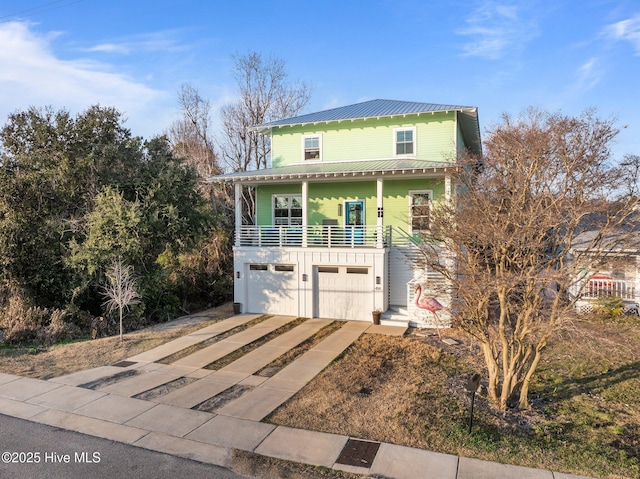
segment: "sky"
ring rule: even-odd
[[[0,5],[0,126],[5,124],[9,114],[34,106],[64,108],[75,114],[93,105],[112,106],[122,112],[133,134],[147,138],[164,133],[178,116],[177,93],[183,84],[193,87],[212,104],[214,120],[220,107],[236,95],[232,56],[253,51],[285,60],[289,82],[303,81],[313,86],[312,99],[303,114],[378,98],[478,107],[482,133],[499,123],[502,113],[517,115],[530,106],[574,116],[594,107],[602,118],[614,119],[621,130],[612,149],[615,158],[640,151],[640,0],[447,0],[310,0],[302,1],[280,0],[1,0]]]

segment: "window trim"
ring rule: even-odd
[[[418,234],[427,232],[430,230],[421,230],[413,231],[413,201],[414,195],[421,194],[429,194],[429,218],[431,218],[431,214],[433,209],[433,203],[434,199],[433,190],[427,189],[421,190],[408,190],[408,226],[409,234]]]
[[[302,136],[301,142],[302,150],[302,162],[305,163],[311,162],[322,161],[322,155],[323,151],[322,144],[322,134],[306,134]],[[318,157],[314,158],[306,159],[306,139],[313,139],[318,138]]]
[[[393,157],[411,157],[416,156],[417,146],[417,141],[416,126],[408,126],[406,127],[398,127],[393,129],[393,139],[392,137],[393,145]],[[398,146],[397,138],[397,134],[403,131],[411,131],[413,135],[413,139],[412,143],[413,147],[413,153],[397,153],[397,144]],[[402,143],[407,143],[406,141]]]
[[[275,199],[278,197],[286,197],[290,199],[294,197],[297,197],[301,206],[301,212],[304,208],[304,205],[302,203],[302,194],[298,193],[276,193],[271,195],[271,202],[272,224],[274,226],[302,226],[302,216],[300,216],[300,224],[292,224],[290,219],[295,218],[291,214],[292,209],[291,206],[291,201],[289,201],[288,208],[288,225],[280,225],[276,224],[275,207]]]

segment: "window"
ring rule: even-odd
[[[409,193],[410,195],[410,216],[409,220],[411,233],[419,233],[429,231],[430,225],[430,217],[432,198],[432,191],[414,191]]]
[[[411,128],[407,129],[398,129],[394,130],[394,138],[395,154],[396,156],[405,155],[413,155],[415,152],[415,129]]]
[[[300,195],[273,195],[273,207],[274,225],[279,226],[302,225],[302,204]]]
[[[275,265],[274,267],[274,271],[279,272],[293,272],[294,270],[294,265]]]
[[[303,156],[304,160],[321,160],[321,138],[318,134],[313,136],[303,136],[303,148],[304,154]]]

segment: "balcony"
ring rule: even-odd
[[[616,280],[608,278],[592,278],[584,288],[581,295],[582,299],[596,299],[610,297],[619,297],[624,300],[636,300],[635,281]]]
[[[235,246],[244,247],[286,247],[349,248],[384,248],[391,245],[391,226],[346,226],[324,225],[314,225],[305,227],[299,226],[243,226],[236,230]]]

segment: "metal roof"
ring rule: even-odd
[[[239,172],[215,176],[208,178],[208,182],[223,183],[227,182],[251,184],[260,183],[273,183],[274,181],[329,180],[333,181],[338,180],[370,179],[374,177],[421,177],[440,176],[447,170],[453,170],[457,167],[453,163],[405,159],[389,159],[382,160],[346,161],[309,163],[290,165],[282,167],[265,169],[255,171]]]
[[[385,117],[430,112],[455,111],[465,110],[476,111],[477,107],[415,102],[377,99],[364,102],[294,117],[270,122],[253,127],[262,131],[272,127],[291,125],[301,125],[310,123],[329,122],[335,121]]]

